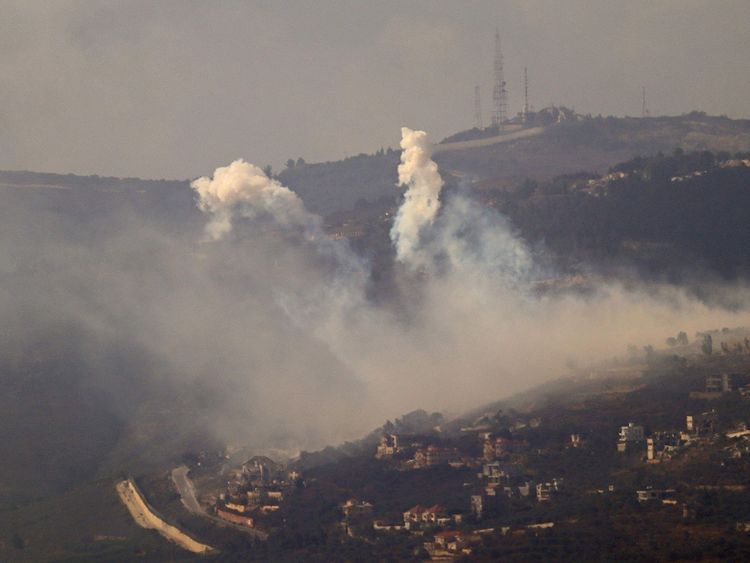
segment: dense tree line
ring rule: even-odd
[[[567,258],[569,264],[581,260],[601,264],[630,264],[655,274],[676,276],[700,266],[729,279],[750,272],[750,168],[744,166],[722,167],[718,165],[731,155],[706,152],[685,153],[676,150],[673,155],[637,158],[612,168],[613,173],[624,173],[625,177],[598,181],[593,175],[583,174],[560,177],[543,185],[526,181],[516,189],[492,194],[497,207],[511,218],[525,239],[534,243],[542,242],[554,255]]]

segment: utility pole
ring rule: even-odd
[[[506,84],[504,80],[503,57],[499,32],[496,28],[495,41],[494,74],[493,101],[493,106],[492,123],[493,127],[497,127],[498,131],[502,131],[504,122],[506,121],[507,111],[507,95]]]
[[[475,127],[481,130],[483,129],[483,124],[481,108],[480,91],[480,86],[476,85],[474,89],[474,115]]]

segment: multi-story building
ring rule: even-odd
[[[562,479],[554,479],[550,482],[540,483],[536,484],[536,497],[538,502],[546,502],[550,501],[553,495],[561,490],[562,486]]]
[[[643,426],[637,425],[630,421],[627,426],[623,426],[620,428],[617,446],[618,451],[621,452],[632,451],[630,450],[641,448],[644,442],[644,431]]]
[[[681,439],[679,433],[673,432],[656,432],[646,440],[647,448],[647,460],[654,463],[671,457],[679,448],[681,444]]]
[[[729,393],[733,391],[733,379],[731,375],[725,373],[725,374],[709,376],[706,377],[705,388],[706,393]]]
[[[436,505],[429,507],[424,507],[420,505],[416,505],[403,513],[404,526],[407,530],[420,525],[441,525],[449,520],[445,510],[442,506]]]
[[[399,440],[399,436],[396,434],[384,434],[381,438],[378,445],[375,457],[379,459],[382,459],[391,457],[400,451]]]
[[[454,448],[444,448],[436,446],[429,446],[425,448],[421,448],[416,451],[414,457],[414,463],[415,467],[433,467],[450,463],[459,459],[461,454]]]

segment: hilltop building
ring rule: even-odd
[[[416,451],[414,456],[413,463],[415,468],[433,467],[450,463],[456,461],[460,458],[460,452],[455,448],[444,448],[432,445],[425,448],[421,448]]]
[[[383,459],[392,457],[401,451],[401,448],[399,444],[399,436],[396,434],[384,434],[381,437],[377,448],[375,457],[378,459]]]
[[[641,448],[644,442],[644,431],[643,426],[637,425],[630,421],[627,426],[623,426],[620,428],[617,446],[617,450],[622,453]]]

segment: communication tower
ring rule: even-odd
[[[496,29],[495,40],[494,75],[493,98],[493,103],[492,126],[498,128],[498,132],[502,130],[507,116],[507,94],[506,83],[504,79],[503,58],[499,30]]]
[[[483,124],[481,108],[480,91],[480,86],[476,85],[474,89],[474,115],[475,127],[479,129],[483,129]]]
[[[527,67],[524,67],[524,104],[522,117],[525,124],[528,120],[528,117],[530,109],[529,105],[528,94],[528,80]]]

